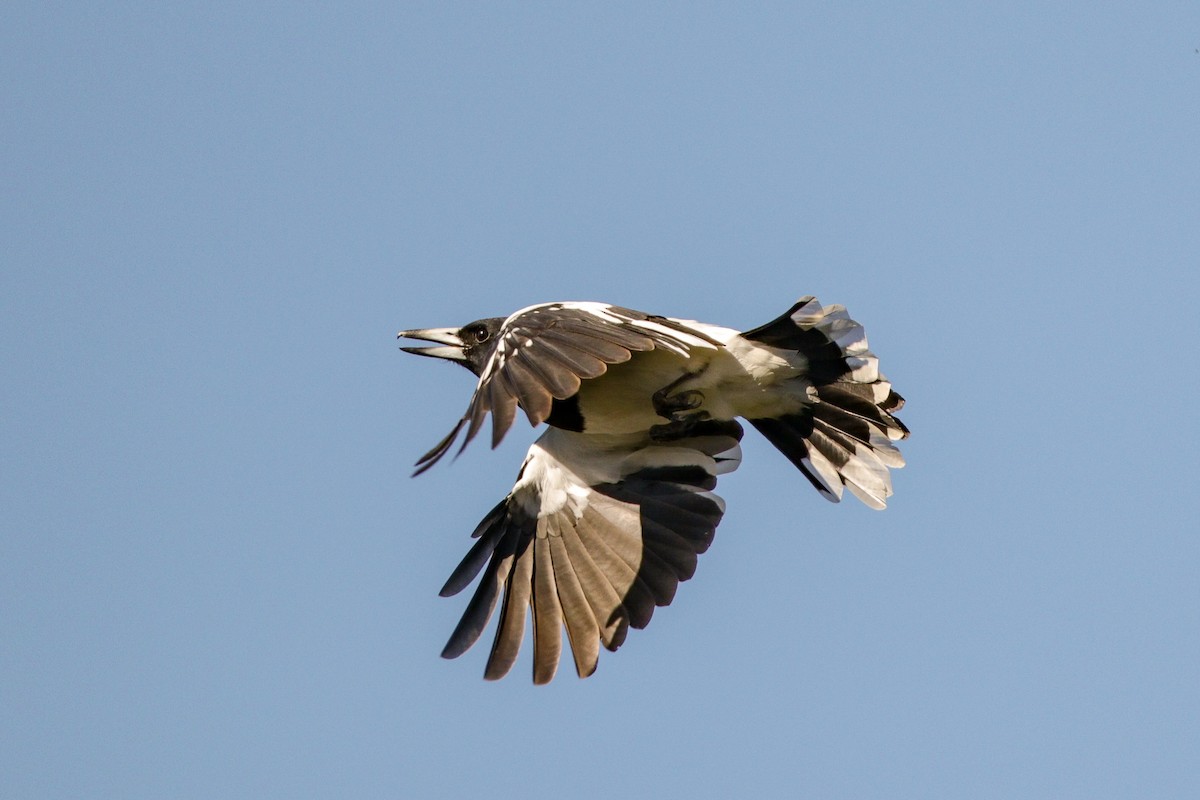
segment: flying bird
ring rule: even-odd
[[[631,628],[645,628],[655,608],[671,603],[679,583],[693,576],[699,554],[707,551],[726,506],[714,492],[717,476],[734,471],[740,462],[743,418],[786,456],[824,497],[837,503],[847,490],[872,509],[882,509],[893,490],[889,470],[905,464],[895,444],[909,433],[895,415],[904,402],[879,370],[862,326],[840,305],[825,306],[807,295],[776,319],[746,332],[694,321],[658,316],[598,302],[557,302],[529,306],[507,317],[485,318],[460,327],[404,330],[397,337],[436,343],[403,351],[460,363],[478,377],[473,397],[453,429],[416,463],[416,475],[428,470],[462,438],[459,453],[480,431],[490,413],[492,447],[501,441],[521,408],[533,427],[545,422],[549,428],[531,445],[511,492],[485,516],[472,534],[477,541],[440,591],[450,597],[483,576],[441,655],[450,659],[461,655],[479,639],[498,604],[501,610],[484,678],[500,679],[513,667],[525,632],[527,608],[533,612],[533,682],[548,683],[558,670],[564,625],[578,675],[585,678],[596,670],[600,646],[615,652]]]

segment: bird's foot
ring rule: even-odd
[[[676,384],[672,385],[659,390],[652,395],[652,402],[655,412],[660,416],[669,420],[674,420],[680,417],[681,412],[694,410],[700,407],[704,401],[704,396],[699,390],[688,390],[669,396],[667,395]]]
[[[668,421],[666,423],[652,426],[649,432],[652,440],[660,442],[674,440],[688,436],[696,425],[712,418],[709,413],[700,409],[706,399],[700,390],[690,389],[674,392],[677,388],[700,373],[687,372],[675,379],[652,395],[652,404],[656,414]]]
[[[693,372],[685,372],[657,391],[652,396],[652,405],[657,415],[672,421],[680,417],[680,412],[691,411],[700,407],[704,401],[704,396],[699,390],[685,390],[672,394],[677,389],[686,382],[700,375],[704,370]]]
[[[652,441],[659,442],[673,441],[688,437],[698,425],[711,419],[711,415],[705,411],[697,411],[686,415],[674,415],[668,423],[651,426],[649,430],[649,434]]]

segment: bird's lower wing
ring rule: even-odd
[[[656,607],[670,604],[679,583],[694,574],[698,555],[708,549],[725,507],[713,492],[717,475],[735,470],[740,460],[741,427],[735,421],[712,421],[695,426],[686,437],[670,441],[651,441],[646,435],[598,436],[551,429],[531,447],[513,491],[485,517],[473,534],[479,540],[444,585],[442,596],[457,594],[483,572],[477,588],[442,655],[450,659],[462,654],[478,640],[498,604],[501,610],[484,677],[500,679],[513,667],[524,635],[527,608],[533,612],[533,682],[546,683],[554,677],[561,652],[561,631],[565,625],[578,674],[584,678],[596,669],[600,645],[615,652],[631,627],[644,628]]]

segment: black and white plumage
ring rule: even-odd
[[[892,492],[889,469],[905,464],[894,443],[909,434],[894,414],[904,403],[879,370],[863,329],[843,308],[804,297],[777,319],[747,332],[592,302],[562,302],[531,306],[504,318],[485,318],[461,328],[402,330],[398,336],[439,343],[405,351],[460,362],[478,376],[475,394],[454,429],[417,462],[417,475],[429,468],[451,449],[461,433],[465,449],[491,413],[492,447],[501,441],[521,407],[532,425],[548,423],[550,428],[531,446],[513,490],[482,520],[473,535],[478,541],[441,590],[445,597],[463,590],[482,572],[479,584],[442,656],[456,658],[478,640],[498,604],[501,611],[484,677],[499,679],[513,666],[525,632],[526,609],[533,609],[533,681],[544,684],[554,677],[561,652],[561,630],[566,628],[578,675],[585,677],[595,671],[600,646],[616,651],[631,627],[644,628],[656,607],[670,604],[679,583],[691,577],[723,514],[725,504],[713,492],[718,477],[739,465],[743,417],[794,463],[820,493],[836,503],[847,489],[871,508],[882,509]]]

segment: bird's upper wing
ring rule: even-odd
[[[600,646],[616,651],[630,627],[644,628],[656,607],[670,604],[679,582],[692,577],[699,554],[708,548],[725,507],[713,492],[717,475],[733,471],[740,461],[741,426],[735,421],[707,421],[694,426],[685,437],[670,441],[653,441],[645,434],[614,436],[588,435],[551,428],[531,447],[512,492],[484,518],[472,535],[479,539],[443,587],[443,597],[462,591],[483,569],[483,577],[442,654],[451,659],[466,651],[481,635],[498,602],[502,607],[484,677],[497,680],[511,669],[523,639],[527,606],[533,611],[533,682],[546,683],[554,677],[561,652],[561,630],[565,623],[578,674],[583,678],[595,670]]]
[[[685,355],[694,347],[719,347],[719,342],[674,320],[602,303],[571,302],[536,305],[517,312],[504,321],[491,357],[479,377],[476,389],[466,412],[454,429],[417,462],[417,475],[435,464],[450,448],[464,426],[468,429],[460,451],[476,436],[488,413],[492,413],[492,447],[498,444],[512,424],[518,404],[534,427],[548,418],[554,399],[566,399],[578,391],[581,380],[601,376],[609,365],[628,361],[634,352],[661,348]]]

